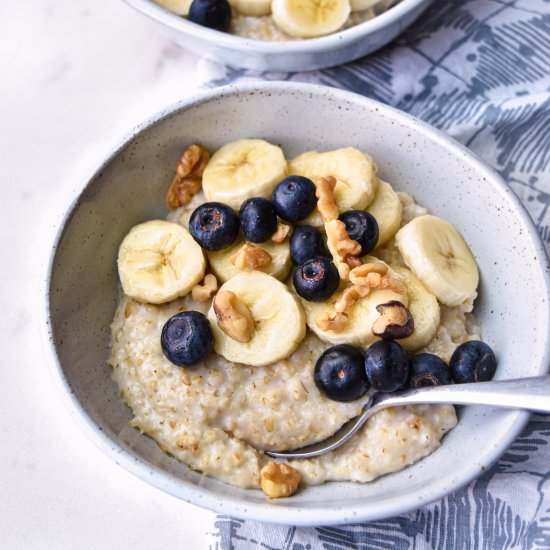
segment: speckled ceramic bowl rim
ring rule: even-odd
[[[527,229],[530,240],[544,266],[544,281],[547,295],[550,295],[550,271],[547,255],[534,224],[519,200],[496,173],[486,166],[470,151],[460,144],[412,116],[378,102],[353,93],[318,85],[286,82],[267,82],[231,85],[205,92],[177,103],[153,116],[133,129],[100,166],[92,176],[87,178],[60,221],[48,262],[47,273],[41,289],[44,300],[41,304],[46,348],[53,367],[58,387],[68,403],[71,414],[89,438],[115,462],[139,478],[185,501],[224,514],[267,522],[305,526],[332,525],[385,518],[408,512],[436,500],[465,485],[488,469],[515,439],[530,418],[527,412],[517,412],[509,415],[507,436],[485,454],[485,463],[474,461],[451,482],[443,478],[433,484],[383,506],[371,503],[347,508],[331,506],[329,501],[323,509],[287,507],[283,501],[272,503],[254,503],[238,497],[217,494],[185,481],[143,460],[120,447],[98,427],[88,415],[71,390],[56,353],[50,320],[49,291],[55,253],[65,227],[75,212],[81,194],[98,175],[124,148],[135,137],[176,112],[228,96],[254,93],[325,94],[339,100],[351,102],[376,109],[397,122],[408,126],[413,131],[427,136],[454,154],[462,155],[465,161],[490,182],[496,193],[507,196],[515,208],[515,212]],[[539,375],[545,373],[550,360],[550,346],[545,352],[542,364],[538,366]]]
[[[407,15],[427,0],[403,0],[386,11],[373,18],[341,31],[317,38],[276,42],[249,39],[232,34],[211,29],[195,24],[157,4],[152,0],[124,0],[127,4],[166,26],[190,36],[199,39],[215,43],[218,47],[239,48],[244,54],[249,53],[270,54],[313,53],[319,50],[324,51],[333,48],[340,48],[354,42],[359,38],[391,26]]]

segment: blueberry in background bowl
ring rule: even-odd
[[[194,210],[189,221],[189,230],[191,234],[200,245],[206,249],[211,251],[218,250],[225,248],[232,244],[238,236],[240,223],[237,214],[229,207],[221,203],[213,202],[209,202],[203,204]]]
[[[228,31],[231,20],[231,8],[228,0],[193,0],[190,7],[188,17],[190,21],[205,27],[221,31]]]
[[[246,240],[251,242],[258,243],[264,242],[270,239],[277,229],[277,216],[274,208],[272,204],[269,200],[258,197],[245,200],[240,208],[239,215],[241,230]]]
[[[326,300],[337,290],[340,282],[340,278],[336,266],[327,257],[319,257],[308,260],[294,269],[293,276],[293,282],[296,292],[303,298],[309,301],[313,301],[318,302]]]
[[[359,399],[368,391],[369,385],[364,366],[364,358],[362,353],[358,348],[345,344],[328,348],[319,358],[316,363],[314,373],[314,381],[319,390],[333,400],[345,402]]]
[[[328,257],[328,253],[322,236],[319,230],[312,226],[308,225],[300,225],[295,228],[290,238],[289,244],[291,259],[295,265],[299,265],[310,259],[321,256]]]
[[[280,182],[275,188],[272,193],[272,201],[278,215],[284,220],[295,223],[303,220],[309,216],[316,206],[317,201],[315,193],[315,185],[310,179],[302,176],[289,176]]]

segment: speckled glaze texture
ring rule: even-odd
[[[506,448],[526,422],[527,414],[472,407],[462,409],[458,426],[445,438],[441,448],[415,465],[370,484],[334,483],[308,488],[287,500],[269,503],[261,492],[237,489],[189,470],[185,465],[162,453],[153,441],[126,427],[132,413],[119,398],[107,364],[110,324],[116,303],[118,285],[115,260],[120,241],[132,225],[156,217],[166,217],[161,203],[179,154],[183,146],[197,141],[212,149],[237,138],[257,136],[282,145],[288,158],[304,150],[336,148],[352,144],[374,156],[382,177],[458,227],[475,253],[482,277],[476,313],[481,323],[484,339],[496,350],[499,360],[498,379],[538,375],[546,371],[549,360],[546,341],[550,323],[548,262],[535,229],[517,200],[498,176],[484,166],[463,147],[411,117],[369,99],[330,88],[300,84],[272,83],[226,87],[172,107],[133,131],[130,136],[87,183],[78,201],[69,208],[66,219],[61,221],[48,275],[49,325],[52,359],[71,406],[71,411],[91,438],[119,464],[148,482],[180,498],[234,516],[295,525],[324,525],[376,519],[402,513],[443,496],[483,472]]]
[[[179,16],[172,13],[156,4],[151,0],[125,0],[126,3],[151,19],[159,31],[170,37],[181,46],[197,54],[232,67],[239,67],[262,71],[306,71],[335,66],[349,62],[375,51],[390,42],[418,18],[433,0],[402,0],[387,11],[370,20],[342,31],[320,38],[297,41],[270,42],[247,39],[227,33],[223,33],[194,24]]]

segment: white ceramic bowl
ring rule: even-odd
[[[117,297],[118,282],[115,260],[119,243],[132,225],[164,215],[163,198],[181,148],[198,140],[212,150],[229,141],[244,137],[261,137],[282,145],[288,157],[309,149],[324,149],[353,145],[371,154],[379,165],[381,176],[457,226],[471,245],[481,270],[481,288],[476,310],[485,340],[491,344],[499,357],[498,379],[542,374],[550,363],[547,341],[550,325],[548,263],[537,233],[524,209],[503,181],[463,147],[410,116],[363,97],[327,87],[275,82],[222,88],[172,106],[133,131],[127,141],[110,156],[87,183],[61,223],[47,275],[48,329],[54,366],[73,413],[90,437],[115,461],[144,480],[184,500],[227,514],[273,522],[301,525],[324,525],[382,518],[408,511],[438,498],[470,481],[490,466],[509,445],[527,421],[528,414],[473,407],[462,409],[459,422],[437,451],[415,465],[368,484],[334,483],[306,488],[291,498],[270,503],[259,490],[240,490],[190,470],[185,465],[162,453],[152,440],[126,427],[132,414],[118,397],[108,364],[109,328]]]
[[[164,33],[183,47],[197,54],[233,67],[241,67],[262,71],[266,70],[287,72],[312,70],[334,66],[353,61],[378,49],[390,42],[414,21],[429,5],[433,0],[402,0],[387,11],[372,19],[350,28],[324,37],[299,41],[271,42],[247,39],[199,26],[161,7],[151,0],[124,0],[131,6],[154,21]]]

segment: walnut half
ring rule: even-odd
[[[269,498],[277,498],[292,496],[297,490],[301,480],[301,476],[299,472],[287,464],[281,463],[270,462],[262,468],[260,472],[260,484],[263,491]]]
[[[251,313],[248,307],[233,292],[222,290],[216,296],[213,302],[213,308],[217,319],[217,323],[221,330],[230,337],[240,342],[245,343],[251,340],[254,334],[255,328],[255,324]]]
[[[203,172],[209,160],[209,153],[205,148],[196,144],[192,144],[182,154],[178,161],[175,175],[168,190],[165,201],[167,208],[172,209],[188,204],[196,193],[201,189]]]
[[[376,309],[381,314],[372,326],[372,331],[374,335],[379,336],[384,339],[398,339],[407,337],[411,335],[414,329],[414,321],[412,316],[408,309],[399,301],[393,300],[383,304],[379,304]]]

